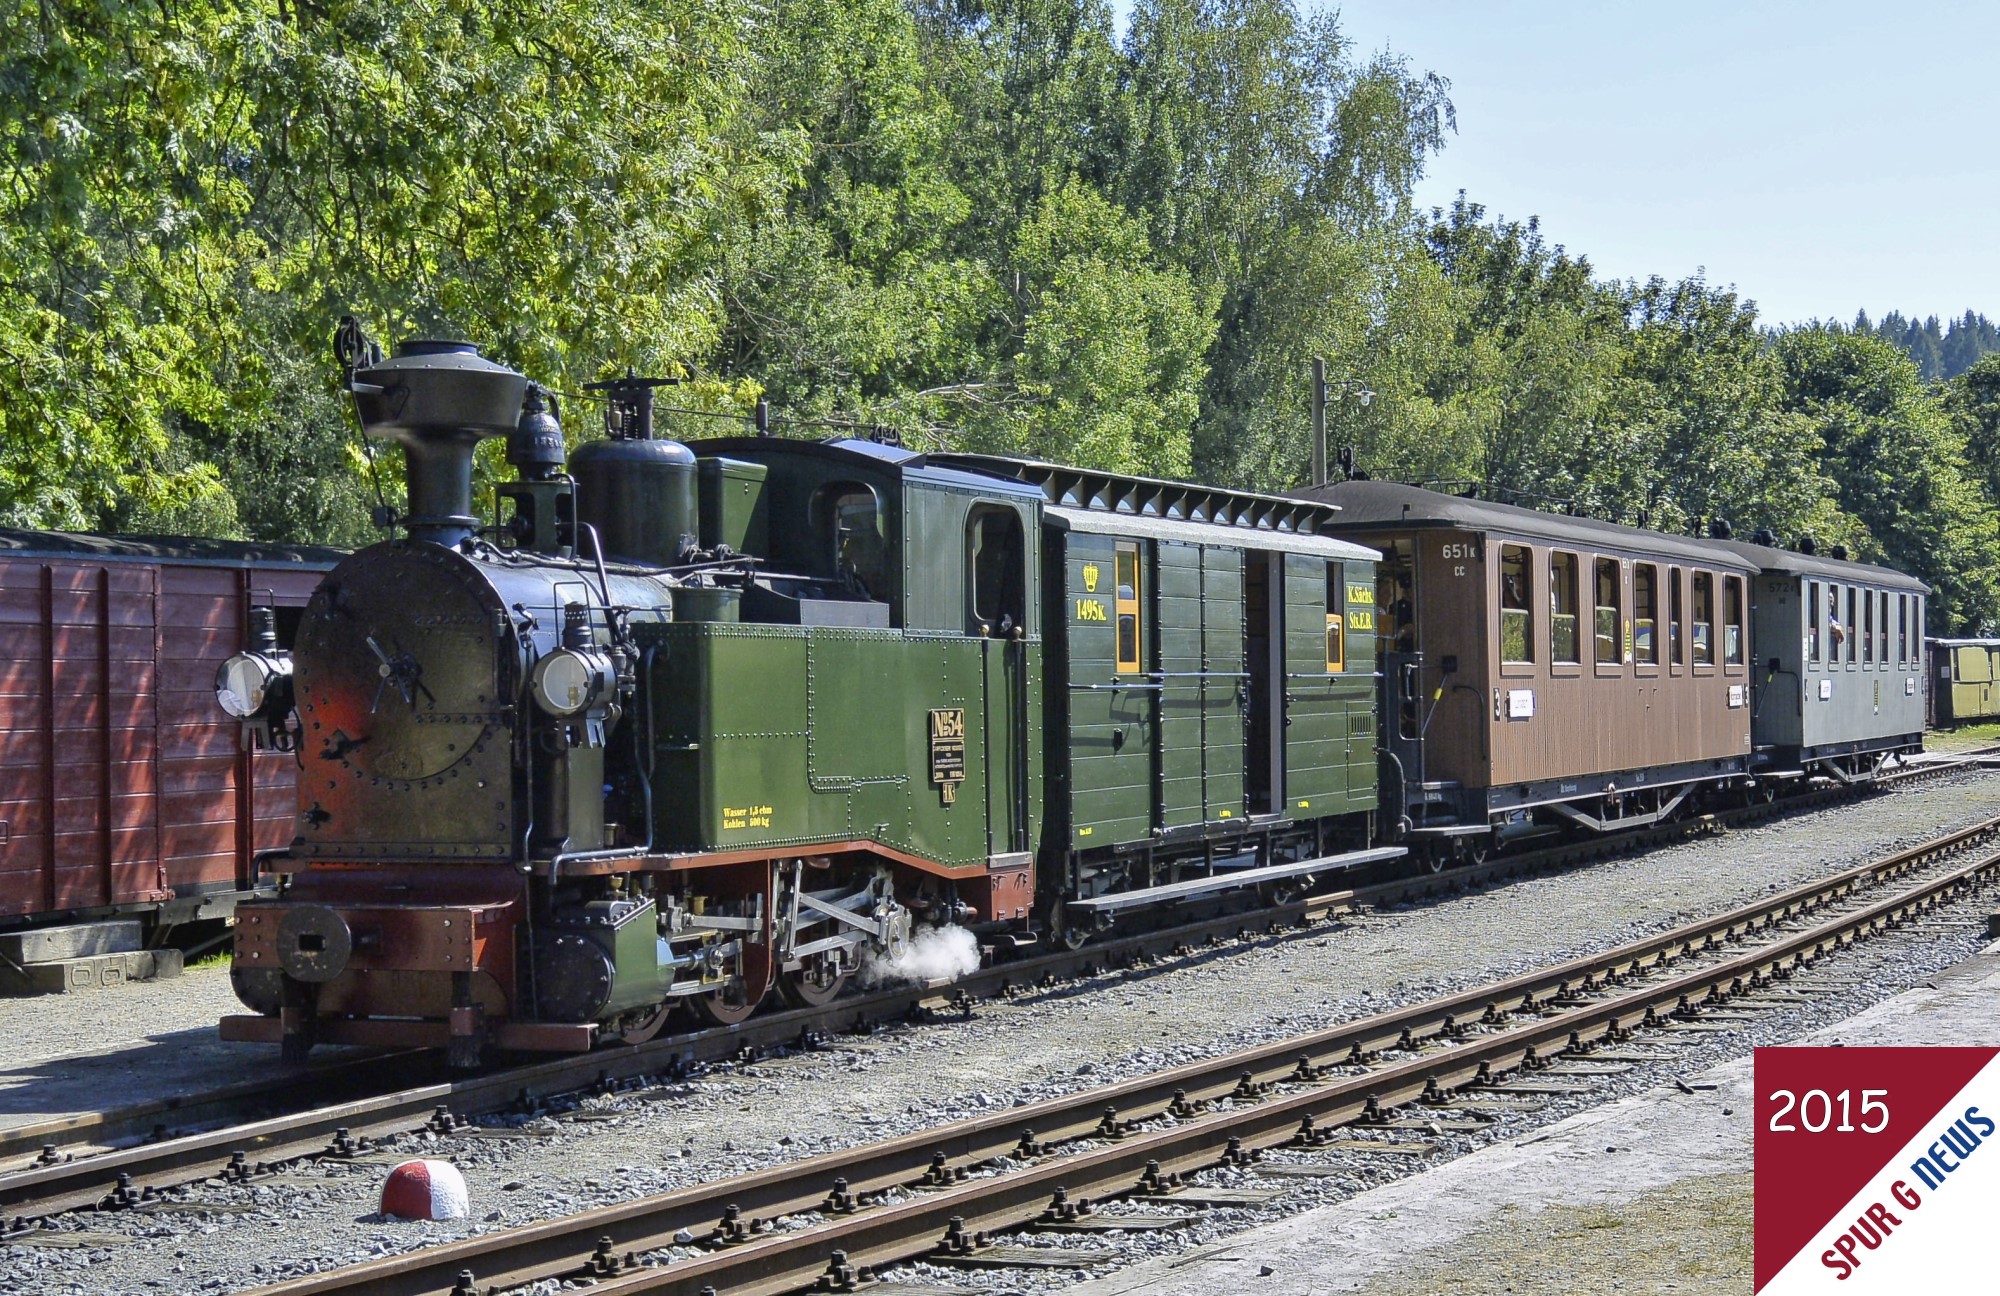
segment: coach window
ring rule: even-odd
[[[1344,569],[1341,563],[1327,562],[1326,575],[1325,652],[1326,670],[1330,673],[1344,672]]]
[[[1581,664],[1578,619],[1578,560],[1575,554],[1557,552],[1550,555],[1551,659],[1554,663]]]
[[[1814,581],[1806,583],[1803,610],[1805,620],[1803,641],[1805,659],[1810,663],[1817,663],[1820,659],[1820,638],[1819,613],[1820,583]]]
[[[1712,573],[1698,571],[1693,573],[1691,603],[1693,623],[1691,634],[1693,662],[1696,666],[1710,666],[1714,665],[1713,646],[1714,599]]]
[[[1116,581],[1115,606],[1117,644],[1117,671],[1121,674],[1137,674],[1140,670],[1140,554],[1137,542],[1119,542],[1116,547],[1115,564]]]
[[[1657,625],[1658,569],[1654,564],[1636,564],[1633,577],[1635,645],[1635,657],[1638,662],[1657,665],[1660,659]]]
[[[1601,664],[1620,664],[1621,658],[1619,647],[1621,607],[1621,565],[1618,559],[1598,558],[1595,565],[1595,661]]]
[[[1745,660],[1744,645],[1744,590],[1742,576],[1730,575],[1724,577],[1724,660],[1729,665],[1743,665]]]
[[[1889,628],[1888,597],[1886,591],[1876,593],[1878,608],[1876,624],[1877,628],[1877,658],[1885,667],[1889,662],[1888,632]]]
[[[1897,639],[1898,647],[1897,660],[1900,665],[1907,665],[1909,659],[1908,650],[1909,597],[1905,595],[1897,595],[1898,623]]]
[[[1009,638],[1025,632],[1025,559],[1022,528],[1017,514],[1012,509],[986,507],[974,509],[967,526],[967,553],[969,634]]]
[[[1669,568],[1669,610],[1668,633],[1670,661],[1675,668],[1685,665],[1683,573],[1679,567]]]
[[[1876,622],[1875,613],[1875,600],[1872,592],[1863,591],[1861,596],[1862,610],[1861,633],[1862,662],[1872,664],[1875,659]]]
[[[1861,636],[1859,622],[1857,618],[1857,588],[1849,585],[1847,592],[1846,624],[1848,629],[1846,661],[1851,665],[1857,661],[1858,641]]]
[[[1530,552],[1525,546],[1503,545],[1501,549],[1500,578],[1500,598],[1501,660],[1505,663],[1533,663],[1532,593]]]

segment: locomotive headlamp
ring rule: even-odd
[[[217,700],[226,713],[241,720],[248,720],[269,712],[281,714],[291,706],[292,663],[284,653],[245,651],[233,655],[218,668],[215,684]]]
[[[245,744],[288,751],[292,743],[286,720],[294,705],[293,665],[289,652],[279,647],[274,608],[254,606],[249,613],[249,646],[221,663],[215,678],[215,694],[222,710],[242,722]]]
[[[535,703],[548,714],[561,717],[571,716],[610,699],[616,689],[616,668],[609,654],[593,648],[565,648],[554,650],[537,661],[530,675],[530,691]]]

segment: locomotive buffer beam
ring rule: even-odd
[[[1310,874],[1336,871],[1406,856],[1406,847],[1386,846],[1308,860],[1255,868],[1068,902],[1066,907],[1073,912],[1103,916],[1126,910],[1202,896]]]

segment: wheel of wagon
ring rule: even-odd
[[[620,1018],[614,1029],[605,1032],[607,1038],[618,1043],[633,1045],[646,1043],[657,1036],[671,1015],[673,1003],[669,1000],[649,1009],[641,1009]]]
[[[1434,841],[1419,848],[1419,860],[1430,873],[1435,874],[1443,872],[1448,862],[1449,850],[1440,848]]]
[[[1473,866],[1479,866],[1487,862],[1492,850],[1492,837],[1486,834],[1480,834],[1468,838],[1465,853],[1465,862]]]
[[[819,1007],[833,1000],[845,985],[848,975],[837,958],[824,954],[809,956],[799,969],[779,971],[777,978],[777,990],[784,1002],[795,1007]]]
[[[1051,914],[1050,933],[1054,942],[1064,950],[1075,951],[1091,941],[1097,934],[1089,920],[1070,914],[1064,906],[1058,903]]]
[[[737,986],[726,986],[717,990],[685,997],[688,1008],[698,1020],[707,1024],[728,1026],[738,1024],[746,1020],[755,1012],[761,1001],[761,996],[754,1000],[748,999]]]

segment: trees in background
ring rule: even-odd
[[[1928,380],[1956,378],[1983,357],[2000,349],[2000,330],[1982,314],[1967,310],[1962,317],[1948,322],[1941,330],[1937,316],[1930,316],[1921,321],[1905,318],[1893,310],[1878,323],[1871,323],[1865,311],[1858,312],[1851,330],[1857,333],[1872,333],[1904,351],[1917,365],[1921,376]]]
[[[1121,34],[1103,0],[552,1],[539,6],[476,0],[195,0],[165,8],[0,1],[0,522],[360,542],[396,456],[371,466],[333,389],[330,323],[352,309],[380,336],[462,334],[564,392],[625,366],[684,379],[663,419],[682,437],[726,429],[762,394],[801,436],[835,426],[890,427],[912,440],[1275,490],[1298,484],[1309,458],[1307,362],[1324,355],[1335,380],[1334,435],[1379,475],[1481,482],[1672,530],[1721,519],[1846,544],[1932,579],[1953,629],[1995,623],[2000,369],[1979,358],[2000,340],[1984,316],[1760,331],[1752,302],[1702,280],[1608,283],[1530,222],[1496,219],[1465,198],[1443,211],[1413,211],[1411,186],[1454,126],[1447,84],[1391,55],[1356,52],[1331,13],[1305,17],[1291,0],[1138,0]],[[584,433],[595,411],[567,397],[566,422]]]

